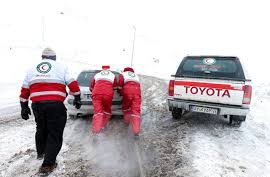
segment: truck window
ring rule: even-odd
[[[181,63],[177,71],[176,76],[191,77],[213,78],[229,79],[244,80],[245,78],[242,67],[240,63],[239,59],[238,59],[234,57],[186,57]]]

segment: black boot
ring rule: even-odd
[[[58,164],[56,163],[49,165],[42,165],[39,169],[39,173],[44,174],[49,174],[56,168]]]

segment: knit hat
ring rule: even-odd
[[[129,71],[134,73],[134,69],[130,67],[126,67],[125,69],[124,67],[124,72]]]
[[[56,55],[54,51],[50,48],[45,48],[42,53],[42,59],[49,59],[56,60]]]
[[[103,65],[102,68],[104,70],[110,69],[110,66],[108,65]]]

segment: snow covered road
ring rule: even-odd
[[[182,177],[268,177],[270,173],[270,124],[270,114],[268,110],[270,105],[269,87],[256,87],[254,92],[252,108],[246,122],[239,128],[229,126],[226,119],[195,113],[186,114],[181,120],[173,120],[166,106],[167,82],[157,78],[142,76],[143,93],[142,132],[139,143],[145,175],[149,177],[155,176]],[[115,117],[110,123],[108,128],[101,137],[102,142],[96,145],[93,144],[89,131],[92,122],[88,119],[68,119],[64,134],[64,141],[62,149],[57,159],[59,165],[54,173],[49,176],[76,176],[80,177],[87,176],[136,176],[136,166],[133,159],[128,138],[128,129],[119,117]],[[0,177],[25,177],[34,176],[42,162],[36,159],[34,140],[35,125],[33,117],[27,121],[20,119],[19,105],[14,102],[18,87],[14,85],[7,85],[11,93],[5,101],[3,95],[1,101],[7,104],[0,109]]]

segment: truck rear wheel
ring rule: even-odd
[[[180,119],[182,116],[182,109],[178,108],[177,109],[173,109],[172,111],[172,115],[173,119]]]
[[[229,119],[229,124],[233,126],[239,126],[240,127],[243,121],[244,122],[246,120],[246,116],[243,116],[231,115]]]

